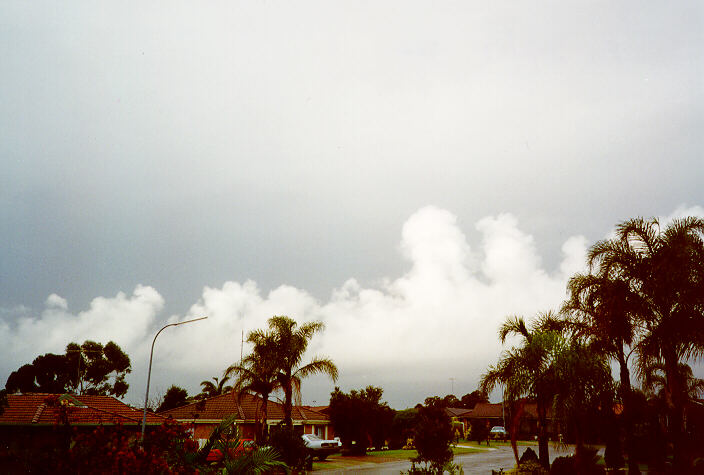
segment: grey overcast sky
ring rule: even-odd
[[[43,352],[60,352],[69,341],[116,340],[133,358],[128,401],[138,403],[144,388],[150,338],[164,323],[207,314],[210,320],[166,331],[157,343],[153,391],[162,393],[173,383],[197,392],[199,381],[218,375],[240,355],[240,333],[262,327],[272,314],[325,321],[328,329],[312,342],[311,354],[326,354],[338,362],[343,390],[374,384],[383,387],[390,405],[400,408],[452,390],[459,396],[475,389],[480,373],[500,356],[496,327],[507,313],[532,314],[561,305],[566,279],[583,265],[584,250],[627,217],[704,214],[704,73],[704,3],[697,1],[491,1],[429,2],[403,1],[44,2],[3,1],[0,13],[0,385],[14,369]],[[325,403],[334,384],[320,378],[304,383],[304,402]]]

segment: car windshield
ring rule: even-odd
[[[310,440],[323,440],[321,439],[315,435],[311,434],[306,434],[305,437]]]
[[[496,426],[492,428],[491,431],[503,431],[505,430],[504,427],[500,426]]]

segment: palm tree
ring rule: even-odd
[[[657,363],[644,369],[643,380],[643,388],[649,397],[661,401],[665,407],[672,407],[672,395],[668,386],[664,363]],[[697,398],[704,393],[704,379],[694,377],[692,369],[687,363],[679,363],[677,372],[678,386],[682,389],[687,401],[691,401]]]
[[[683,411],[686,400],[685,391],[677,375],[680,362],[704,358],[704,219],[690,217],[673,220],[663,231],[658,220],[632,219],[617,226],[615,238],[596,243],[589,253],[590,262],[600,264],[600,274],[623,280],[628,283],[630,289],[639,299],[638,319],[644,332],[636,347],[640,370],[659,362],[664,364],[665,376],[672,403],[670,411],[671,433],[674,450],[676,469],[684,469],[689,462],[683,452]]]
[[[504,386],[504,397],[511,404],[522,398],[535,399],[537,404],[538,421],[539,461],[545,468],[549,468],[549,456],[547,426],[547,409],[550,405],[555,386],[553,364],[557,350],[562,343],[562,338],[559,331],[564,324],[551,312],[539,314],[529,327],[523,318],[518,316],[509,316],[499,329],[499,337],[503,345],[511,334],[522,337],[523,341],[521,346],[505,351],[496,365],[490,367],[480,380],[480,389],[488,394],[498,385]],[[517,447],[512,433],[512,444],[517,461]]]
[[[310,363],[301,366],[304,355],[310,340],[316,333],[324,329],[324,324],[318,321],[306,323],[297,328],[297,323],[288,316],[274,316],[268,320],[269,329],[276,343],[276,365],[278,369],[277,380],[284,393],[284,423],[290,430],[292,426],[292,414],[293,398],[300,405],[301,395],[300,391],[301,380],[308,376],[320,373],[329,375],[333,382],[337,380],[338,372],[337,368],[330,358],[320,357],[314,357]]]
[[[556,354],[554,362],[554,375],[556,382],[553,400],[553,416],[574,433],[576,446],[575,457],[578,467],[588,459],[585,450],[585,434],[599,413],[612,413],[614,392],[613,388],[614,384],[611,374],[611,369],[603,353],[594,346],[585,344],[576,338],[571,338]]]
[[[231,390],[231,386],[225,386],[225,384],[230,378],[226,371],[221,380],[217,377],[212,377],[213,382],[206,380],[203,381],[199,384],[202,388],[201,394],[199,395],[201,399],[209,398],[223,394]]]
[[[635,348],[634,343],[638,336],[638,316],[641,312],[641,299],[635,294],[626,280],[614,278],[604,274],[594,261],[590,261],[590,270],[596,273],[584,274],[576,274],[568,283],[569,299],[563,304],[563,312],[571,315],[570,325],[576,337],[588,341],[593,350],[599,351],[608,357],[618,362],[620,373],[619,395],[623,406],[623,426],[626,439],[630,473],[639,473],[633,429],[632,392],[628,362]]]
[[[232,389],[239,399],[249,392],[259,395],[262,401],[260,414],[262,418],[256,423],[260,426],[257,432],[257,438],[260,443],[266,439],[269,395],[279,388],[277,349],[274,333],[258,330],[249,333],[247,341],[253,345],[253,351],[238,364],[230,366],[224,373],[228,376],[236,376],[236,381]]]

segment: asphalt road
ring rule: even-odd
[[[492,470],[513,468],[515,464],[515,459],[510,446],[502,446],[489,449],[483,452],[462,455],[454,457],[454,463],[462,465],[465,474],[491,474]],[[331,470],[320,470],[313,472],[317,475],[321,474],[358,473],[393,474],[397,475],[402,471],[410,470],[410,462],[404,462],[392,462],[377,464],[367,463],[345,469]],[[550,447],[550,455],[551,463],[557,456],[570,455],[574,452],[572,447],[562,451]],[[519,455],[523,453],[526,447],[519,447]],[[532,448],[537,451],[537,446]]]

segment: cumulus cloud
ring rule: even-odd
[[[691,216],[704,217],[704,208],[700,206],[689,206],[682,204],[677,207],[670,215],[659,218],[661,223],[665,224],[669,223],[673,220]]]
[[[537,312],[557,308],[565,296],[565,283],[573,271],[583,268],[586,239],[580,236],[570,237],[562,247],[563,259],[558,271],[552,273],[543,268],[532,237],[520,230],[516,217],[507,214],[481,219],[475,227],[482,237],[481,247],[472,250],[453,213],[434,207],[424,207],[411,216],[403,226],[400,250],[410,265],[406,273],[375,288],[365,287],[352,278],[334,290],[328,302],[319,302],[304,290],[284,285],[264,295],[254,282],[227,282],[220,288],[205,288],[201,299],[183,316],[174,316],[171,321],[208,315],[208,321],[178,328],[164,335],[159,348],[160,365],[169,372],[186,371],[194,376],[217,375],[229,364],[239,359],[242,332],[264,327],[271,315],[286,314],[299,321],[322,320],[326,325],[326,331],[312,341],[310,354],[323,354],[332,358],[342,371],[339,384],[348,389],[374,383],[386,388],[388,398],[402,406],[418,400],[418,395],[445,391],[449,376],[465,381],[464,392],[473,390],[482,371],[496,359],[501,349],[496,337],[497,328],[507,314],[519,313],[530,317]],[[308,399],[324,400],[332,385],[321,380],[319,387],[308,387]]]
[[[7,317],[0,320],[0,344],[4,350],[3,361],[0,369],[5,376],[24,363],[30,362],[38,355],[48,352],[61,353],[69,342],[82,342],[89,339],[105,343],[111,339],[127,350],[138,348],[143,342],[158,313],[164,305],[164,300],[153,287],[138,285],[131,296],[120,292],[114,298],[98,297],[92,301],[88,310],[76,313],[70,313],[67,300],[55,294],[50,295],[46,301],[44,310],[36,317],[25,311],[13,318]]]
[[[160,336],[154,350],[153,391],[162,392],[173,383],[197,392],[199,381],[221,374],[228,365],[240,360],[242,334],[264,326],[271,315],[288,315],[301,322],[321,319],[327,330],[312,341],[309,353],[330,356],[340,368],[340,385],[347,389],[372,384],[385,387],[387,400],[399,407],[417,402],[427,395],[450,392],[447,384],[450,377],[458,379],[457,393],[473,391],[481,373],[502,351],[495,334],[506,315],[518,313],[529,317],[539,311],[557,308],[565,296],[565,284],[570,275],[583,267],[586,238],[578,236],[569,237],[562,246],[562,264],[553,272],[543,268],[533,237],[520,229],[517,218],[507,213],[480,219],[476,224],[480,245],[471,249],[455,215],[446,210],[429,206],[416,211],[403,225],[399,249],[409,265],[404,275],[385,279],[378,287],[368,287],[351,278],[334,290],[327,302],[320,301],[304,290],[284,284],[264,294],[254,281],[224,283],[221,287],[204,287],[201,298],[183,315],[173,315],[160,322],[157,317],[165,302],[155,288],[139,285],[130,296],[120,292],[115,297],[94,299],[86,311],[71,314],[67,301],[54,293],[47,298],[45,308],[38,317],[22,315],[12,324],[8,318],[0,321],[5,330],[0,340],[11,356],[2,365],[6,373],[45,351],[61,351],[68,341],[114,340],[131,355],[134,369],[129,398],[138,403],[144,382],[151,340],[161,325],[208,315],[204,321],[167,329]],[[325,401],[333,383],[314,379],[304,387],[306,400]]]

